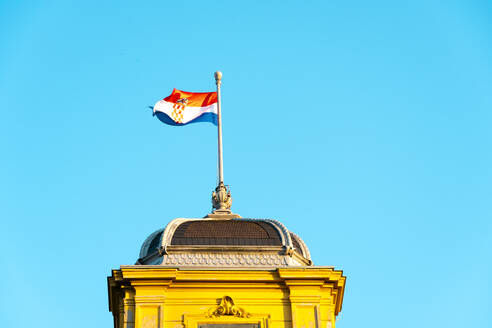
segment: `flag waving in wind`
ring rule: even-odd
[[[218,184],[213,194],[213,206],[214,210],[212,215],[216,214],[220,217],[231,214],[230,208],[232,200],[228,187],[224,184],[223,171],[222,130],[221,105],[221,94],[222,74],[219,70],[214,73],[217,90],[216,92],[196,93],[186,92],[174,89],[171,95],[157,102],[153,108],[154,115],[156,116],[163,122],[170,125],[179,126],[197,122],[211,122],[217,126],[217,136],[218,164],[217,168],[218,178]],[[233,217],[238,217],[238,216],[232,213]]]
[[[153,108],[154,115],[155,115],[163,122],[170,125],[179,126],[199,122],[209,122],[217,125],[217,92],[199,93],[186,92],[174,89],[171,95],[157,102]]]

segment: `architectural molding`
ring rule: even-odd
[[[307,265],[288,255],[283,255],[263,253],[182,253],[175,253],[165,255],[161,264],[164,265],[192,266],[205,266],[209,265],[214,266],[235,266],[239,267],[264,266],[302,266]]]

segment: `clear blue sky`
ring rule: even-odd
[[[377,327],[492,327],[492,5],[490,1],[253,1],[187,2],[165,1],[0,1],[0,204],[1,232],[0,309],[3,327],[112,327],[112,315],[108,312],[106,278],[112,268],[134,263],[145,236],[177,217],[201,217],[210,211],[210,194],[216,184],[216,128],[206,123],[180,127],[164,126],[147,107],[177,88],[189,91],[214,91],[213,71],[223,70],[223,114],[225,179],[234,196],[233,210],[245,217],[276,217],[305,240],[317,265],[334,265],[348,276],[344,305],[336,328]]]

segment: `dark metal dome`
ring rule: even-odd
[[[277,220],[267,219],[248,219],[244,218],[218,219],[207,218],[201,219],[184,219],[180,218],[171,221],[164,229],[159,229],[148,237],[142,246],[137,264],[182,265],[201,266],[199,265],[252,266],[266,266],[270,265],[287,266],[311,265],[309,250],[301,239]]]
[[[282,245],[282,240],[280,234],[271,223],[260,221],[255,222],[240,220],[202,220],[198,221],[191,221],[185,222],[178,226],[173,235],[170,245],[222,245],[226,246],[230,245],[267,246],[278,246]]]

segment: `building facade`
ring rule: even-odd
[[[325,266],[313,266],[309,251],[303,240],[289,230],[278,221],[269,219],[246,219],[226,211],[209,215],[201,219],[174,219],[166,227],[151,234],[142,245],[139,258],[135,265],[126,265],[112,271],[112,275],[108,278],[109,306],[114,318],[114,328],[335,328],[335,318],[341,310],[346,279],[340,270]]]

